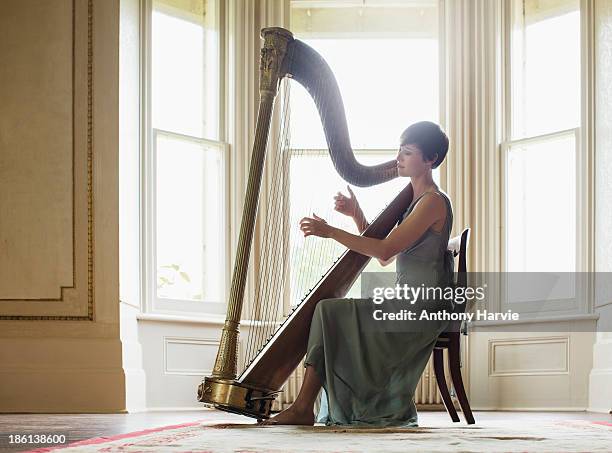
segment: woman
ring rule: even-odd
[[[331,425],[401,426],[416,426],[417,418],[413,397],[416,386],[439,334],[448,324],[443,321],[428,323],[426,328],[408,331],[375,330],[364,328],[372,319],[372,299],[326,299],[317,304],[312,320],[305,363],[305,378],[298,397],[291,407],[262,424],[314,425],[313,405],[322,386],[325,390],[319,420]],[[432,177],[432,170],[441,164],[448,150],[448,139],[438,125],[430,122],[421,122],[412,125],[402,133],[397,160],[398,176],[410,177],[415,196],[398,226],[383,240],[358,236],[334,227],[315,215],[301,220],[300,227],[305,237],[311,235],[332,239],[359,253],[376,258],[385,265],[397,258],[397,283],[417,287],[423,284],[445,285],[452,280],[453,259],[447,247],[452,225],[452,207],[449,198],[439,190]],[[369,225],[350,187],[348,196],[339,193],[335,198],[335,210],[353,218],[361,233]],[[426,305],[427,301],[419,301],[415,307],[439,310],[440,304]],[[405,306],[405,301],[393,301],[385,308],[398,309]]]

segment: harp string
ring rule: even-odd
[[[321,243],[321,239],[316,237],[311,237],[308,241],[298,232],[298,243],[302,246],[299,251],[299,257],[297,269],[299,273],[297,283],[295,284],[296,292],[294,303],[300,303],[314,284],[311,277],[313,275],[314,261],[316,257],[315,251],[318,249],[322,251],[321,247],[326,245]],[[301,149],[300,157],[297,162],[302,162],[302,166],[305,166],[309,157],[313,157],[317,161],[327,154],[327,150],[314,152]],[[309,199],[308,206],[306,210],[298,214],[298,218],[304,215],[312,216],[314,196]],[[322,82],[320,78],[316,80],[314,87],[314,98],[319,94],[322,89]],[[322,118],[322,124],[325,120],[325,113]],[[319,215],[326,215],[319,210]],[[315,194],[314,190],[309,193]]]
[[[256,298],[252,307],[250,318],[252,322],[247,341],[247,351],[245,355],[245,367],[263,344],[267,335],[269,335],[269,324],[273,317],[277,317],[277,311],[281,308],[273,296],[278,296],[278,285],[271,290],[272,273],[278,266],[280,256],[279,247],[274,247],[278,242],[279,229],[277,224],[279,220],[278,213],[278,205],[282,192],[274,182],[284,181],[282,156],[276,151],[265,164],[273,163],[271,190],[269,192],[263,226],[265,232],[263,236],[263,246],[259,256],[258,277],[259,283],[257,287]],[[288,115],[283,115],[284,120],[278,130],[278,134],[275,149],[282,148],[282,143],[286,140]],[[287,109],[288,96],[284,96],[283,111]],[[277,283],[282,286],[282,280]],[[288,88],[284,82],[284,89]],[[270,232],[266,231],[270,226]]]
[[[287,148],[288,139],[290,132],[289,126],[290,114],[289,110],[290,88],[289,80],[285,78],[283,94],[284,100],[281,114],[283,118],[283,132],[277,143],[277,158],[282,170],[276,181],[283,182],[274,186],[277,190],[277,206],[281,206],[278,214],[279,209],[274,209],[274,215],[281,219],[275,239],[271,246],[277,259],[277,265],[273,268],[277,278],[270,277],[272,298],[269,294],[266,298],[273,300],[276,311],[270,319],[266,329],[265,342],[273,334],[285,313],[285,297],[287,262],[287,257],[285,245],[288,232],[287,228],[291,228],[286,213],[289,201],[288,190],[289,180]]]
[[[261,336],[257,346],[259,346],[263,343],[269,334],[270,330],[270,324],[278,315],[279,305],[277,301],[278,293],[275,291],[276,287],[275,283],[283,284],[281,279],[273,279],[273,273],[278,271],[278,266],[279,258],[282,258],[279,253],[279,247],[272,246],[279,243],[279,235],[282,235],[282,224],[279,228],[278,221],[283,218],[279,216],[278,209],[278,205],[282,192],[274,182],[282,181],[285,175],[281,174],[282,164],[282,155],[278,152],[279,146],[282,150],[282,143],[285,138],[286,130],[286,115],[281,115],[285,120],[279,130],[279,134],[275,142],[276,150],[273,154],[275,170],[271,187],[271,198],[272,202],[269,207],[265,221],[264,230],[271,233],[264,235],[268,239],[264,253],[267,257],[271,257],[269,262],[267,268],[263,269],[263,281],[259,286],[260,290],[259,304],[264,310],[262,317],[264,324],[260,330]],[[283,114],[286,107],[286,96],[283,105]]]
[[[252,303],[249,319],[251,322],[249,329],[249,333],[247,345],[247,356],[251,354],[251,348],[257,344],[260,333],[260,328],[264,320],[261,313],[262,305],[261,307],[262,290],[261,286],[257,285],[257,290],[254,295],[255,299]],[[264,280],[266,271],[269,267],[267,263],[270,257],[267,251],[270,238],[264,234],[258,257],[261,264],[256,268],[256,280]],[[260,207],[257,218],[262,219],[261,212],[264,209],[266,214],[264,217],[267,221],[268,216],[267,213],[271,207],[270,199],[264,199],[265,203]],[[269,167],[270,160],[266,159],[265,168]],[[275,163],[273,158],[271,163]],[[267,184],[262,187],[266,188]]]
[[[279,210],[287,211],[287,203],[283,198],[287,191],[287,166],[289,161],[286,155],[286,147],[288,132],[288,100],[289,85],[284,81],[284,98],[281,125],[276,143],[275,152],[271,155],[275,169],[272,173],[273,183],[271,187],[267,212],[264,221],[264,227],[266,231],[259,268],[260,282],[251,316],[253,324],[249,332],[247,351],[245,355],[245,367],[273,333],[278,323],[282,319],[284,294],[286,281],[284,277],[287,267],[282,245],[279,236],[283,239],[287,233],[285,223],[278,224],[278,219],[287,219],[286,215],[278,216]],[[279,278],[273,278],[273,272],[281,270]],[[273,182],[283,181],[281,186]]]
[[[297,230],[291,231],[296,246],[293,251],[299,259],[295,260],[292,258],[291,280],[290,283],[293,289],[293,296],[291,301],[292,305],[299,303],[301,294],[302,284],[307,272],[298,272],[297,279],[294,279],[293,276],[295,269],[303,269],[304,265],[305,257],[309,257],[311,252],[312,244],[306,240]],[[306,150],[300,149],[295,153],[292,146],[291,164],[292,170],[295,165],[301,163],[305,160]],[[306,213],[310,212],[312,205],[312,198],[309,198]],[[297,217],[292,215],[291,220],[293,224],[299,219],[299,213]],[[292,194],[295,189],[295,182],[291,180],[292,186]],[[315,87],[316,92],[319,88],[319,81],[317,80]],[[296,264],[293,266],[294,260]],[[304,168],[303,163],[301,168]]]
[[[324,193],[318,189],[321,176],[313,173],[306,185],[299,187],[289,178],[296,167],[308,171],[309,162],[314,162],[317,168],[333,168],[332,159],[327,149],[313,151],[302,147],[294,148],[290,142],[290,87],[292,82],[285,78],[281,89],[282,106],[276,143],[270,147],[266,167],[272,164],[273,170],[267,173],[272,179],[268,185],[265,210],[260,210],[257,215],[263,219],[260,225],[264,232],[258,260],[255,300],[251,303],[249,320],[251,324],[247,335],[243,366],[244,370],[269,340],[289,313],[289,309],[300,304],[333,263],[346,249],[333,241],[313,236],[303,238],[297,221],[304,216],[312,216],[313,212],[324,218],[331,224],[341,224],[344,216],[334,211],[331,199],[334,193]],[[325,88],[319,78],[311,87],[310,94],[314,97]],[[297,206],[291,205],[292,194],[296,194],[300,191],[300,202]],[[320,121],[326,121],[324,113]],[[310,197],[304,197],[304,193],[308,193]]]
[[[283,80],[283,88],[280,92],[284,93],[279,131],[275,146],[271,146],[270,155],[271,159],[267,159],[267,164],[273,163],[274,169],[271,173],[272,182],[270,188],[266,212],[263,222],[263,227],[265,231],[258,269],[259,273],[259,283],[255,301],[251,311],[252,324],[248,337],[244,363],[245,367],[272,334],[282,315],[285,283],[283,276],[286,265],[286,258],[283,254],[283,247],[279,245],[286,232],[286,216],[279,215],[279,211],[287,210],[283,197],[286,191],[287,181],[287,160],[283,153],[287,141],[289,116],[283,113],[288,111],[288,95],[289,85]],[[273,278],[275,272],[280,274],[280,278]]]

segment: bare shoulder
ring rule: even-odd
[[[447,214],[447,203],[444,197],[446,197],[438,192],[432,192],[426,194],[419,200],[415,206],[414,213],[417,216],[423,216],[428,219],[428,223],[432,230],[436,232],[440,232],[444,225]]]
[[[447,205],[444,195],[438,192],[431,192],[425,194],[417,203],[415,206],[415,210],[418,209],[422,211],[426,210],[441,214],[443,217],[446,213]]]

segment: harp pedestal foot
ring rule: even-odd
[[[276,396],[280,391],[271,390],[253,386],[233,380],[229,380],[213,377],[205,377],[204,381],[198,386],[198,401],[212,405],[216,408],[225,411],[239,414],[259,419],[266,419],[270,417],[271,407]]]

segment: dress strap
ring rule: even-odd
[[[407,210],[408,211],[410,211],[413,206],[423,197],[427,194],[432,193],[440,193],[437,191],[427,191],[425,192],[424,192],[418,197],[412,201]]]
[[[448,245],[448,241],[450,238],[451,231],[454,218],[453,217],[452,204],[450,200],[447,195],[443,193],[438,191],[439,194],[443,197],[446,202],[447,212],[445,224],[445,227],[442,233],[442,237],[446,237],[446,241],[442,241],[441,248],[446,249]]]
[[[399,220],[397,225],[399,225],[410,213],[415,204],[425,195],[431,193],[436,193],[440,195],[445,200],[447,208],[447,215],[445,224],[446,228],[440,234],[447,232],[449,239],[450,237],[450,231],[452,228],[452,219],[453,221],[452,206],[450,200],[445,194],[438,190],[433,191],[428,191],[421,194],[420,196],[413,200],[407,209]],[[450,215],[450,221],[448,220]]]

